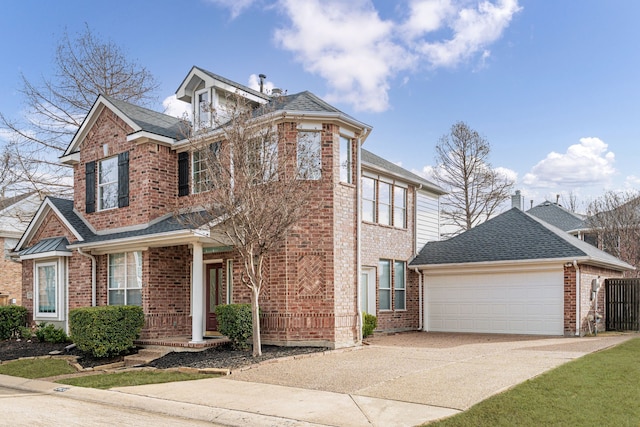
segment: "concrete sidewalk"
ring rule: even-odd
[[[544,338],[415,333],[392,336],[355,351],[337,351],[313,357],[295,358],[262,365],[224,377],[193,381],[119,388],[106,391],[71,387],[62,393],[53,390],[61,385],[40,381],[0,376],[0,383],[8,387],[44,393],[57,393],[61,396],[219,424],[233,426],[411,426],[455,414],[490,396],[575,358],[621,343],[637,335],[605,335],[587,338]]]

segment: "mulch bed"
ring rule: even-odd
[[[179,367],[206,368],[222,368],[235,369],[276,358],[321,352],[328,348],[316,347],[285,347],[262,345],[262,356],[256,358],[252,357],[251,350],[245,351],[233,350],[229,344],[220,346],[197,352],[172,352],[146,365],[162,369]],[[96,358],[75,348],[65,350],[69,343],[55,343],[39,342],[35,340],[6,340],[0,342],[0,362],[28,357],[45,356],[50,355],[54,352],[60,355],[67,355],[78,356],[78,363],[84,368],[88,368],[124,361],[124,355],[111,358]],[[134,348],[129,354],[137,353],[138,349]]]

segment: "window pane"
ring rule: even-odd
[[[126,304],[129,305],[134,305],[141,306],[142,304],[142,293],[141,289],[134,289],[130,290],[127,290],[126,297]]]
[[[340,136],[340,182],[352,183],[352,155],[351,140],[348,138]]]
[[[111,157],[113,158],[103,160],[99,162],[99,180],[98,184],[99,190],[99,209],[107,209],[117,207],[118,203],[118,157]]]
[[[202,92],[197,95],[197,107],[196,128],[199,128],[209,126],[210,109],[209,100],[209,92]]]
[[[321,132],[299,132],[298,135],[297,154],[298,174],[300,179],[315,180],[321,179]]]
[[[391,225],[391,185],[383,182],[378,183],[379,188],[378,199],[378,223],[386,225]]]
[[[363,221],[375,222],[375,201],[376,197],[375,186],[376,181],[372,178],[362,177],[362,217]]]
[[[405,263],[401,261],[395,261],[394,264],[394,308],[397,310],[404,310],[406,307],[406,298],[405,267]]]
[[[391,262],[388,260],[380,260],[379,265],[379,306],[380,310],[391,310],[391,270],[390,272]]]
[[[43,313],[56,313],[56,269],[54,265],[49,265],[45,266],[37,266],[38,294],[38,312]]]
[[[124,295],[125,290],[109,290],[109,305],[123,305],[125,304],[124,299],[125,293]]]
[[[109,287],[109,295],[108,303],[111,305],[141,305],[142,301],[142,251],[114,254],[109,254],[108,259],[108,269],[109,275],[108,279]]]
[[[123,288],[125,285],[125,254],[110,254],[108,259],[109,267],[109,288],[112,289]]]
[[[394,213],[393,222],[395,227],[404,228],[406,227],[406,189],[398,186],[394,186]]]

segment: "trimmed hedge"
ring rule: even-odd
[[[39,342],[60,343],[64,343],[69,341],[69,338],[66,334],[63,329],[55,327],[55,325],[42,322],[36,327],[35,331],[35,335]]]
[[[216,313],[218,325],[218,331],[230,339],[234,348],[243,350],[247,350],[249,346],[247,342],[248,338],[252,336],[252,316],[250,304],[230,304],[226,305],[218,305],[216,308]]]
[[[94,357],[112,357],[120,354],[134,346],[134,341],[139,335],[144,323],[144,314],[142,308],[138,306],[100,306],[79,308],[71,310],[69,315],[70,325],[69,323],[71,339],[80,350],[91,353]]]
[[[8,306],[0,306],[0,340],[5,340],[18,335],[21,328],[26,326],[27,322],[27,316],[28,312],[25,307],[14,305]]]
[[[377,326],[377,317],[368,313],[363,313],[363,326],[362,328],[363,338],[372,335]]]

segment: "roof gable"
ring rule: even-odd
[[[546,201],[528,210],[527,213],[536,217],[566,232],[577,230],[585,229],[585,217],[572,212],[550,201]]]
[[[245,96],[255,102],[264,103],[270,99],[269,95],[260,92],[221,76],[199,67],[193,66],[181,84],[176,91],[176,98],[183,101],[190,103],[192,102],[193,93],[202,85],[207,88],[214,87],[230,93],[235,93],[239,91]]]
[[[411,263],[412,266],[498,262],[503,261],[548,260],[579,260],[608,267],[620,271],[634,269],[630,265],[551,225],[524,212],[517,208],[513,208],[471,229],[448,240],[427,243]]]

